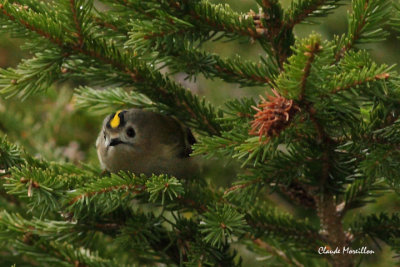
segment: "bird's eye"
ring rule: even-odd
[[[129,127],[126,131],[127,136],[133,138],[135,135],[135,130],[131,127]]]

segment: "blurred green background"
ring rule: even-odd
[[[82,110],[77,110],[74,104],[73,89],[78,85],[71,82],[55,84],[47,90],[47,94],[34,96],[22,102],[18,99],[0,99],[0,135],[7,135],[9,139],[25,148],[28,153],[49,160],[72,162],[79,164],[83,162],[98,165],[95,147],[95,141],[103,118],[92,115]],[[206,97],[209,101],[217,106],[222,106],[224,102],[230,99],[245,96],[257,97],[261,94],[265,94],[267,88],[257,87],[241,88],[236,84],[228,84],[218,80],[207,80],[200,76],[195,81],[185,81],[185,74],[177,74],[175,78],[196,93]],[[349,1],[343,1],[344,5],[328,17],[323,19],[319,19],[320,25],[298,25],[295,29],[296,36],[305,37],[314,31],[321,34],[325,39],[332,40],[334,35],[344,33],[347,28],[346,14],[349,10]],[[243,58],[258,61],[258,57],[265,54],[257,43],[223,42],[207,42],[203,48],[219,54],[223,57],[231,57],[236,54],[240,54]],[[29,53],[19,48],[25,40],[15,39],[8,35],[0,35],[0,67],[4,68],[17,66],[21,59],[31,57]],[[376,62],[391,65],[397,63],[400,58],[399,41],[393,31],[386,42],[367,46]],[[352,211],[346,218],[346,222],[359,215],[382,211],[391,212],[400,211],[400,198],[392,194],[385,194],[375,203],[364,208]],[[221,161],[208,164],[207,168],[211,182],[218,187],[228,187],[235,178],[235,168],[219,167],[236,164]],[[361,266],[395,266],[394,254],[387,247],[382,246],[382,252],[371,256],[366,256]],[[258,13],[258,8],[255,1],[249,0],[241,1],[212,1],[218,3],[229,3],[234,10],[247,13],[251,9]],[[307,215],[304,210],[298,210],[284,201],[278,195],[270,197],[271,205],[277,205],[299,217],[303,217]],[[249,252],[245,252],[244,265],[255,266],[266,266],[266,262],[260,261]],[[369,248],[379,252],[377,244],[366,244]],[[287,6],[291,1],[281,1],[283,6]]]

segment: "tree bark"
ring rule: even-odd
[[[335,267],[350,267],[354,266],[354,260],[352,255],[345,252],[343,248],[349,246],[343,226],[342,221],[342,216],[336,211],[336,207],[334,198],[332,194],[328,192],[319,196],[317,196],[318,214],[320,221],[324,237],[325,236],[328,243],[328,249],[335,251],[337,247],[340,251],[340,253],[334,254],[331,255],[331,264]]]

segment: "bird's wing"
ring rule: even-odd
[[[168,129],[170,130],[165,134],[168,135],[167,141],[168,140],[165,144],[169,146],[172,151],[169,151],[170,155],[175,155],[179,158],[183,158],[188,157],[193,152],[192,147],[193,144],[197,142],[192,132],[188,127],[184,125],[174,118],[170,118],[169,125]]]
[[[187,127],[183,126],[185,128],[184,131],[184,148],[182,152],[181,157],[189,157],[189,156],[193,151],[191,146],[197,142],[191,130]]]

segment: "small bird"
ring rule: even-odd
[[[195,160],[189,156],[192,151],[191,147],[196,141],[190,129],[171,117],[153,112],[139,109],[130,109],[126,110],[122,110],[108,116],[104,119],[102,128],[96,142],[97,152],[102,168],[110,172],[117,172],[121,170],[130,171],[137,175],[142,173],[148,176],[155,174],[168,174],[180,178],[186,179],[191,177],[198,169]]]

